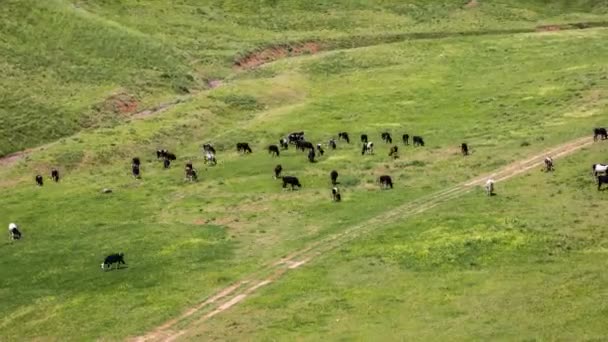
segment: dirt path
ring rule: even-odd
[[[545,156],[551,156],[555,159],[566,156],[594,143],[592,138],[586,136],[546,150],[523,160],[512,163],[492,173],[486,174],[443,190],[427,195],[374,217],[359,224],[350,227],[339,233],[334,234],[313,243],[281,259],[268,263],[257,271],[243,278],[229,287],[223,289],[200,304],[188,310],[180,316],[166,323],[145,335],[130,339],[137,342],[160,341],[172,341],[186,334],[189,327],[199,325],[209,319],[229,309],[268,284],[272,283],[291,270],[296,269],[317,258],[367,233],[381,229],[385,225],[429,210],[445,202],[461,196],[484,184],[488,178],[493,178],[498,182],[511,178],[543,165]]]

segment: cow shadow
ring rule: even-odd
[[[113,271],[117,271],[125,269],[127,269],[130,267],[125,265],[126,266],[122,266],[117,268],[111,268],[106,270],[102,270],[102,271],[107,272]]]

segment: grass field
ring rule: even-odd
[[[317,2],[309,7],[288,2],[272,2],[258,9],[228,1],[200,6],[186,0],[172,7],[134,2],[30,2],[32,11],[17,0],[0,10],[0,18],[31,18],[31,26],[0,27],[12,33],[0,42],[10,47],[24,37],[38,36],[37,43],[10,51],[5,61],[16,73],[0,82],[9,103],[38,98],[16,112],[0,113],[4,131],[12,125],[25,128],[18,138],[5,133],[0,149],[7,152],[45,142],[53,142],[0,170],[2,218],[21,225],[26,239],[0,245],[0,340],[116,340],[143,334],[269,262],[319,239],[337,233],[407,202],[493,170],[563,142],[586,135],[605,122],[608,87],[606,29],[422,39],[344,49],[285,59],[249,71],[231,70],[235,55],[287,39],[340,39],[358,47],[356,35],[422,31],[451,32],[483,28],[534,28],[537,24],[603,20],[607,4],[595,2],[488,2],[466,10],[449,2],[410,2],[410,7],[391,2]],[[447,337],[466,338],[601,338],[605,308],[590,303],[601,303],[602,230],[601,193],[595,192],[589,165],[601,161],[606,148],[600,143],[558,164],[558,172],[551,175],[536,173],[499,185],[499,196],[489,199],[474,193],[407,221],[394,222],[272,285],[246,304],[189,332],[188,338],[255,339],[381,338],[386,339]],[[120,102],[133,94],[143,104],[171,101],[184,86],[195,93],[163,113],[140,119],[102,107],[86,130],[80,124],[88,111],[122,88]],[[264,149],[287,133],[303,129],[310,141],[324,143],[340,131],[350,131],[353,144],[342,143],[313,164],[293,148],[274,159]],[[281,183],[271,176],[277,162],[303,182],[302,191],[281,191]],[[129,268],[103,273],[98,267],[106,254],[123,251]],[[60,183],[34,187],[33,176],[58,166],[65,178]],[[218,149],[219,166],[204,167],[199,146],[212,141]],[[330,203],[329,171],[338,169],[344,202]],[[153,152],[162,146],[176,152],[178,159],[170,170],[163,170]],[[361,157],[357,136],[365,131],[376,144],[376,155]],[[400,147],[400,158],[392,160],[379,134],[387,129]],[[425,136],[426,148],[405,147],[398,141],[404,132]],[[192,159],[202,178],[193,184],[183,181],[183,164]],[[397,182],[393,191],[380,191],[374,180],[386,172]],[[142,180],[130,178],[130,158],[142,156]],[[243,157],[233,150],[238,141],[249,141],[255,153]],[[223,78],[222,87],[207,90],[206,79]],[[466,140],[474,153],[463,159],[458,148]],[[195,21],[197,15],[217,18]],[[99,193],[108,186],[113,194]]]

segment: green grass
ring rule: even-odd
[[[61,340],[120,339],[146,332],[246,274],[306,244],[359,223],[406,202],[489,171],[558,143],[589,134],[594,126],[605,125],[607,84],[605,63],[607,30],[599,29],[554,33],[469,37],[409,41],[337,51],[279,61],[250,72],[228,73],[229,56],[262,44],[281,41],[283,31],[256,30],[246,5],[236,13],[237,1],[206,6],[203,10],[246,21],[233,29],[250,34],[238,44],[210,30],[208,34],[224,44],[216,50],[193,49],[198,55],[185,53],[186,38],[194,39],[203,28],[188,20],[180,27],[178,19],[197,10],[185,2],[169,9],[162,5],[142,7],[133,2],[79,2],[77,8],[58,1],[32,4],[33,10],[21,14],[34,16],[38,8],[47,22],[37,22],[38,44],[46,42],[39,27],[65,28],[66,17],[81,32],[105,30],[116,35],[104,45],[95,39],[55,32],[59,46],[83,46],[83,51],[64,48],[65,66],[58,50],[46,55],[51,64],[44,64],[27,47],[10,62],[32,68],[38,64],[67,78],[56,86],[32,80],[41,89],[68,97],[69,89],[79,89],[77,102],[89,108],[91,98],[105,99],[98,87],[109,90],[129,84],[134,90],[168,70],[179,75],[195,74],[195,82],[205,76],[205,66],[224,65],[225,86],[197,94],[158,116],[133,121],[99,118],[98,126],[58,140],[13,165],[0,168],[1,206],[4,220],[22,225],[25,240],[0,245],[0,340]],[[463,205],[471,209],[443,224],[441,218],[457,210],[459,202],[445,204],[450,210],[423,217],[400,235],[402,224],[369,237],[369,247],[359,242],[308,270],[295,273],[240,310],[260,310],[270,318],[267,334],[255,335],[264,340],[280,332],[314,339],[327,322],[309,315],[321,307],[332,320],[337,311],[357,307],[352,323],[334,334],[364,338],[381,328],[389,339],[395,312],[378,310],[376,328],[361,323],[366,311],[333,295],[334,279],[354,287],[347,270],[365,266],[368,282],[391,275],[400,284],[416,275],[418,295],[428,288],[460,279],[472,262],[499,277],[506,261],[516,270],[557,237],[558,232],[498,229],[506,225],[520,226],[514,213],[531,205],[515,206],[513,198],[533,182],[525,177],[520,192],[505,193],[494,199],[509,220],[493,222],[494,214],[480,217],[473,211],[488,205],[485,197],[467,196]],[[275,160],[266,153],[265,147],[294,130],[304,130],[313,142],[323,142],[345,129],[356,143],[360,133],[366,132],[377,145],[375,156],[361,157],[358,144],[342,144],[312,166],[302,154],[291,149]],[[532,28],[542,18],[601,17],[605,8],[587,1],[546,7],[536,2],[525,8],[535,14],[526,21]],[[392,161],[387,155],[389,146],[380,142],[380,131],[391,130],[396,143],[404,132],[425,136],[427,148],[400,147],[401,157]],[[284,296],[297,294],[298,285],[307,296],[328,301],[295,317],[291,314],[306,304],[289,299],[284,311],[269,313],[264,304],[279,306]],[[455,15],[454,27],[443,28],[435,22],[422,22],[420,28],[462,30],[458,17],[472,13],[434,2],[426,7],[417,5],[442,17]],[[281,191],[279,182],[271,178],[276,162],[301,180],[305,188],[296,192]],[[339,11],[342,7],[321,2],[312,7],[285,10],[285,17],[304,20],[324,11]],[[105,254],[123,251],[129,268],[104,273],[98,268]],[[43,107],[66,105],[61,98],[47,96],[17,79],[0,81],[32,91]],[[338,205],[329,202],[329,173],[333,168],[339,171],[344,202]],[[219,166],[204,168],[199,145],[212,141],[218,149]],[[37,173],[48,174],[53,166],[59,167],[65,179],[36,189],[32,177]],[[153,152],[162,146],[176,152],[179,158],[171,170],[162,169]],[[323,34],[330,38],[357,33],[340,26],[326,32],[327,22],[324,27],[292,37],[302,39]],[[495,26],[491,12],[514,3],[490,2],[473,11]],[[195,185],[183,181],[182,166],[192,159],[202,178]],[[364,15],[400,15],[395,3],[379,2]],[[394,191],[379,191],[374,179],[382,173],[390,173],[397,183]],[[498,288],[501,277],[484,289],[494,300],[520,282],[512,277],[509,287]],[[410,321],[412,334],[425,322],[445,321],[441,307],[421,321]],[[134,181],[129,175],[131,157],[141,156],[143,179]],[[233,339],[245,338],[221,325],[236,319],[232,314],[211,323]],[[173,92],[170,82],[155,85],[142,99]],[[255,153],[242,157],[233,150],[236,141],[249,141]],[[379,295],[370,287],[365,298],[375,306],[397,297]],[[528,225],[553,218],[541,211],[527,210]],[[578,164],[574,162],[556,175],[566,187]],[[105,45],[110,53],[134,54],[121,65],[111,55],[103,59]],[[467,140],[474,154],[463,160],[457,147]],[[57,119],[80,119],[80,111],[55,113]],[[360,11],[370,4],[348,2],[343,11]],[[159,13],[165,15],[160,31],[150,32]],[[564,261],[595,269],[582,257]],[[78,62],[91,69],[91,74],[71,70]],[[322,297],[312,291],[316,283],[330,293]],[[589,244],[582,236],[571,248],[586,248]],[[15,42],[25,36],[26,29],[14,28]],[[245,332],[257,323],[246,320],[241,323]],[[504,338],[511,324],[494,331]],[[14,1],[0,13],[21,8]],[[99,193],[106,186],[115,190],[110,196]],[[50,139],[34,129],[31,133],[41,140]],[[199,58],[206,61],[193,63],[188,69],[183,63]],[[537,188],[534,197],[554,188]],[[308,276],[310,285],[293,283]],[[198,25],[216,25],[220,23],[198,20]],[[122,68],[127,74],[113,74],[113,68]],[[481,278],[484,272],[471,275],[472,282]],[[492,319],[504,317],[498,308]],[[592,157],[602,159],[595,146]],[[519,292],[521,304],[529,297]],[[432,329],[417,336],[430,337]],[[483,225],[492,231],[478,233]],[[530,282],[528,295],[536,293]],[[33,142],[24,133],[22,142]],[[226,59],[216,58],[224,50]],[[420,308],[427,299],[419,297]]]

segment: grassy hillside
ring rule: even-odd
[[[1,184],[5,194],[0,200],[6,222],[19,222],[25,234],[23,242],[0,244],[0,327],[2,340],[120,339],[145,332],[257,268],[315,240],[346,229],[408,201],[497,168],[558,143],[591,133],[590,128],[605,123],[607,83],[605,62],[607,30],[597,29],[583,31],[423,40],[336,51],[280,61],[252,71],[231,75],[224,86],[198,95],[156,117],[84,132],[61,140],[0,171]],[[291,149],[274,160],[264,149],[287,132],[303,129],[311,141],[324,143],[342,129],[350,132],[355,142],[364,131],[377,143],[376,155],[361,157],[359,144],[340,144],[337,151],[329,151],[315,165],[307,162],[304,154]],[[401,147],[400,159],[392,160],[387,155],[389,146],[380,142],[380,131],[391,131],[396,142],[402,133],[420,134],[427,140],[426,148]],[[432,273],[434,264],[451,269],[450,260],[437,256],[435,263],[409,258],[418,251],[396,246],[393,258],[382,261],[397,268],[412,262]],[[280,182],[272,179],[272,167],[281,162],[286,173],[300,177],[304,187],[300,192],[281,191]],[[105,254],[124,251],[129,268],[103,273],[98,267]],[[40,189],[32,185],[35,172],[47,174],[52,166],[58,166],[66,178],[58,184],[49,183]],[[338,169],[345,202],[336,205],[329,200],[329,171]],[[218,148],[219,166],[204,167],[198,147],[205,142],[214,142]],[[179,158],[171,170],[163,170],[153,153],[160,146],[176,152]],[[191,185],[183,180],[183,167],[191,159],[200,172],[200,181]],[[394,191],[379,191],[374,179],[385,172],[392,175],[397,185]],[[130,157],[142,156],[142,180],[129,177]],[[243,157],[234,151],[235,142],[248,140],[255,152]],[[454,237],[456,243],[467,237],[469,219],[453,224],[463,231]],[[463,160],[457,148],[465,140],[471,145],[474,155]],[[508,243],[489,248],[493,255],[511,257]],[[293,291],[291,281],[284,288],[274,287],[268,301]],[[381,235],[372,238],[369,253],[383,254]],[[466,208],[484,207],[481,199],[470,197]],[[297,322],[290,328],[281,323],[269,330],[269,334],[298,326]],[[492,264],[475,262],[498,273],[501,263]],[[461,253],[457,243],[455,251],[456,262],[469,258]],[[422,233],[429,228],[422,217],[417,229]],[[313,277],[320,272],[316,268],[298,277]],[[428,239],[439,240],[448,233],[442,230]],[[105,186],[115,190],[110,196],[99,193]],[[295,304],[276,316],[287,315],[300,304]],[[414,240],[414,248],[426,245],[426,240]],[[257,310],[260,301],[248,305],[247,310]],[[489,236],[503,242],[500,231]],[[497,197],[500,206],[512,203]],[[353,259],[366,252],[354,250]],[[420,288],[433,283],[420,280]],[[307,332],[295,329],[293,336]]]
[[[0,69],[4,76],[0,82],[0,156],[16,151],[54,141],[87,128],[114,126],[136,112],[167,101],[178,96],[208,88],[208,80],[231,76],[231,65],[238,56],[266,45],[305,40],[334,40],[330,46],[355,46],[380,42],[392,34],[408,32],[443,32],[481,30],[532,29],[538,24],[577,21],[604,21],[608,7],[605,1],[480,1],[477,6],[467,6],[457,1],[266,1],[260,2],[192,0],[179,2],[56,0],[41,1],[27,0],[6,0],[0,9]]]

